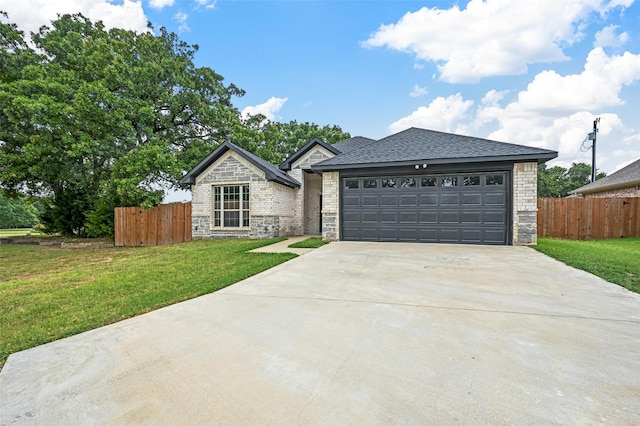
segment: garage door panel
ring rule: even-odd
[[[362,206],[378,206],[379,204],[378,195],[362,195],[361,200]]]
[[[429,242],[483,244],[506,244],[509,226],[508,174],[504,172],[478,173],[435,175],[411,177],[402,176],[350,178],[343,183],[341,226],[341,236],[343,240]],[[378,182],[374,186],[365,182]],[[487,182],[505,183],[499,185]]]
[[[408,223],[414,224],[418,224],[418,212],[416,211],[401,211],[399,217],[399,223],[407,224]]]
[[[472,194],[468,193],[464,193],[462,196],[462,205],[465,206],[481,206],[482,204],[482,194],[480,193]]]
[[[442,205],[446,206],[455,205],[459,205],[460,194],[454,193],[452,194],[441,194],[439,200],[439,204]]]
[[[435,194],[421,194],[420,197],[420,205],[423,206],[437,206],[438,204],[438,195],[434,193]]]
[[[379,204],[380,206],[391,207],[397,207],[398,205],[398,196],[394,194],[395,195],[379,195]]]
[[[484,204],[486,205],[501,206],[505,206],[506,204],[506,194],[504,193],[497,193],[491,192],[493,193],[486,193],[484,197],[485,197],[485,201]]]
[[[360,198],[362,198],[358,195],[345,195],[343,198],[343,203],[345,207],[355,207],[360,206]]]
[[[413,194],[409,195],[401,195],[400,198],[400,206],[403,207],[410,207],[417,206],[418,204],[418,195],[416,194]]]

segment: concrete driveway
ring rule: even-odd
[[[555,261],[528,248],[343,242],[330,244],[221,291],[96,330],[12,355],[0,375],[0,424],[415,424],[640,424],[640,296]]]

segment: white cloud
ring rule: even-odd
[[[411,127],[417,127],[448,132],[454,131],[454,126],[460,122],[467,118],[467,113],[473,104],[472,100],[464,100],[460,93],[446,97],[437,97],[427,106],[422,106],[408,116],[402,118],[393,123],[388,127],[392,134]]]
[[[244,108],[241,112],[241,117],[246,118],[259,114],[263,115],[269,120],[275,120],[275,115],[282,107],[289,98],[282,98],[272,97],[264,103],[253,106],[248,106]]]
[[[9,15],[9,21],[16,23],[21,30],[28,36],[29,32],[37,32],[41,25],[50,25],[50,21],[56,19],[58,14],[68,14],[80,13],[94,21],[102,20],[107,28],[115,27],[129,29],[139,32],[144,32],[148,31],[147,25],[148,19],[145,14],[140,0],[124,0],[119,4],[115,4],[109,0],[59,0],[55,1],[47,0],[0,0],[0,10],[6,11]]]
[[[180,33],[184,31],[190,31],[187,20],[188,20],[188,14],[187,14],[183,12],[178,12],[173,16],[173,20],[177,22],[179,24],[178,28],[178,32]]]
[[[623,32],[619,34],[616,34],[616,31],[619,27],[615,25],[612,25],[605,27],[600,31],[595,34],[594,47],[619,47],[628,41],[629,36],[627,32]]]
[[[527,64],[568,60],[562,48],[583,39],[582,25],[592,13],[598,12],[603,15],[617,7],[623,8],[631,4],[633,0],[610,1],[604,0],[578,0],[568,1],[548,0],[526,1],[500,0],[470,0],[464,9],[454,6],[449,9],[430,8],[424,7],[418,11],[405,14],[397,23],[381,26],[363,45],[367,47],[385,47],[414,54],[418,60],[437,62],[441,80],[449,82],[473,82],[487,76],[522,74],[527,72]]]
[[[168,6],[173,6],[175,0],[150,0],[149,2],[149,6],[153,8],[160,9],[161,9]]]
[[[418,97],[426,95],[428,92],[428,90],[424,87],[420,86],[417,84],[415,84],[413,89],[410,93],[410,96],[413,97]]]
[[[203,7],[206,9],[211,9],[215,8],[217,0],[195,0],[197,7]]]

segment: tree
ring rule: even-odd
[[[162,186],[178,187],[180,177],[229,135],[229,131],[240,119],[230,99],[245,93],[232,84],[225,86],[222,77],[209,68],[197,68],[192,62],[198,46],[187,44],[161,27],[159,36],[120,29],[106,30],[101,22],[94,23],[81,15],[63,15],[31,36],[33,50],[15,25],[0,21],[0,184],[7,193],[46,196],[50,199],[43,218],[49,228],[66,234],[83,235],[104,232],[103,215],[91,215],[97,211],[112,211],[113,206],[156,205],[162,200]]]
[[[557,198],[566,197],[571,191],[587,184],[590,182],[591,168],[588,164],[582,163],[573,163],[568,170],[559,166],[554,166],[548,169],[546,164],[540,164],[538,167],[538,197],[547,198]],[[603,172],[598,172],[595,179],[599,179],[607,175]]]
[[[38,210],[35,205],[21,198],[11,199],[0,194],[0,228],[23,228],[32,227],[39,219],[38,214]]]
[[[340,127],[335,125],[331,126],[327,125],[321,127],[316,124],[307,122],[299,123],[294,120],[287,123],[274,122],[267,120],[265,116],[259,114],[240,121],[233,129],[231,138],[232,142],[274,164],[279,164],[315,137],[317,137],[330,144],[350,138],[350,134],[343,131]]]

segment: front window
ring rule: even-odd
[[[249,185],[232,185],[228,186],[214,186],[214,218],[213,222],[215,227],[231,227],[240,228],[249,226]]]

